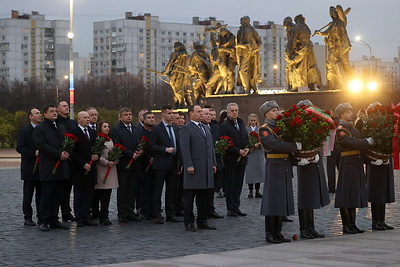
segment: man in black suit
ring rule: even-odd
[[[29,123],[20,129],[17,138],[17,146],[16,148],[17,152],[21,154],[21,180],[23,180],[23,205],[22,205],[24,216],[24,225],[29,226],[36,226],[32,219],[33,212],[31,204],[34,192],[35,192],[35,199],[38,224],[40,224],[40,215],[39,211],[41,190],[41,185],[39,177],[38,166],[34,169],[39,156],[39,152],[34,142],[32,133],[35,127],[40,124],[42,116],[39,110],[35,108],[31,108],[28,112]]]
[[[248,215],[240,210],[240,197],[242,189],[245,169],[247,162],[247,155],[249,151],[247,147],[248,141],[248,134],[243,121],[238,117],[239,111],[239,106],[235,103],[229,103],[227,106],[227,114],[228,116],[225,122],[220,125],[220,136],[228,136],[232,139],[234,146],[228,148],[224,157],[224,163],[226,168],[227,184],[226,201],[228,213],[228,216],[245,216]],[[237,161],[240,156],[239,162]]]
[[[143,154],[143,151],[137,149],[138,143],[141,137],[140,132],[137,127],[132,125],[132,111],[128,108],[122,108],[119,112],[119,117],[120,123],[116,125],[112,128],[112,138],[114,143],[118,143],[124,146],[127,149],[123,152],[123,156],[119,160],[117,167],[119,188],[117,190],[117,200],[118,218],[120,223],[128,223],[129,220],[136,221],[140,221],[140,217],[134,212],[135,206],[135,200],[138,190],[141,168],[136,160]],[[132,159],[132,165],[127,169],[126,168]]]
[[[70,155],[67,151],[61,151],[61,146],[64,139],[64,135],[67,131],[65,127],[57,122],[56,121],[57,117],[56,106],[50,105],[43,109],[44,120],[33,130],[33,139],[36,146],[39,151],[39,174],[42,188],[39,211],[41,219],[40,229],[43,231],[47,231],[51,228],[68,229],[68,227],[60,223],[58,219],[58,215],[59,207],[62,201],[63,191],[65,181],[69,180],[69,168],[68,159]],[[58,162],[60,162],[54,174],[52,172]]]
[[[69,118],[69,112],[70,112],[68,103],[66,101],[62,100],[57,103],[57,111],[58,115],[57,119],[57,123],[62,125],[66,127],[67,131],[67,132],[71,133],[73,129],[77,128],[77,122],[74,120]],[[65,188],[64,187],[63,197],[61,205],[62,218],[64,222],[70,221],[74,221],[75,219],[71,212],[72,210],[70,206],[70,198],[72,187],[71,181],[67,180],[64,184]]]
[[[77,227],[90,226],[94,226],[98,224],[91,221],[90,212],[90,208],[92,203],[95,187],[97,180],[96,162],[98,159],[98,155],[93,155],[92,148],[96,140],[97,135],[96,132],[89,127],[89,113],[85,111],[80,111],[77,116],[78,122],[78,127],[71,132],[77,137],[79,141],[75,146],[71,157],[72,161],[71,166],[71,182],[74,187],[74,211],[76,218]],[[92,164],[88,164],[92,161]],[[89,172],[86,175],[85,172]]]
[[[183,187],[184,191],[184,219],[186,231],[196,231],[194,225],[193,202],[196,197],[197,215],[197,227],[200,229],[215,230],[216,228],[208,224],[207,219],[207,205],[209,201],[209,193],[214,187],[213,175],[216,171],[216,161],[213,140],[209,127],[201,123],[202,115],[202,108],[198,105],[191,105],[188,110],[190,121],[181,128],[180,133],[180,141],[182,157],[184,168],[184,183]]]
[[[215,142],[219,139],[219,126],[211,122],[211,115],[210,108],[203,108],[202,111],[202,122],[204,125],[204,127],[209,129],[211,133],[212,139],[212,143],[214,146]],[[221,215],[216,212],[214,204],[214,185],[213,188],[209,189],[208,190],[207,214],[208,217],[213,218],[223,218],[225,217]],[[214,173],[214,174],[214,180],[216,177],[217,172]],[[214,183],[215,185],[215,180]]]
[[[154,183],[153,206],[155,214],[155,223],[163,224],[164,222],[163,218],[161,215],[161,199],[164,182],[166,183],[165,204],[166,222],[180,222],[175,216],[175,200],[177,180],[177,173],[179,169],[178,163],[179,149],[179,141],[178,128],[172,124],[174,117],[172,106],[165,105],[161,107],[162,117],[162,121],[153,127],[150,142],[150,150],[154,157],[153,161],[154,179]]]
[[[87,111],[89,115],[89,125],[88,127],[95,131],[97,130],[98,125],[97,120],[98,122],[98,112],[96,108],[94,107],[89,107],[86,109],[86,113]]]

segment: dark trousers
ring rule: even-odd
[[[260,190],[260,183],[250,183],[252,184],[248,184],[248,187],[251,192],[254,188],[255,185],[255,188],[257,191]]]
[[[63,219],[64,218],[68,218],[72,210],[70,204],[70,198],[72,187],[71,181],[69,180],[65,180],[63,194],[61,205],[61,210]]]
[[[79,186],[75,185],[74,188],[74,211],[77,223],[82,223],[85,221],[89,221],[91,220],[90,213],[90,209],[92,204],[93,196],[95,189],[94,190],[94,185],[88,186]]]
[[[214,175],[214,190],[216,193],[220,192],[223,187],[223,179],[224,169],[217,169],[217,171]]]
[[[153,203],[154,179],[154,171],[150,168],[146,173],[145,171],[142,177],[140,185],[140,196],[141,210],[141,214],[145,216],[154,216]]]
[[[61,203],[63,195],[64,185],[65,180],[57,180],[53,181],[41,181],[41,194],[39,210],[41,218],[41,223],[43,224],[56,225],[58,222],[58,217],[59,207]]]
[[[207,214],[208,216],[212,215],[215,211],[214,200],[214,188],[210,189],[205,189],[208,191],[207,195]]]
[[[165,196],[165,212],[167,217],[175,217],[175,199],[176,191],[177,175],[177,171],[175,167],[168,170],[155,170],[154,182],[153,205],[155,216],[161,216],[162,209],[161,208],[161,200],[164,182],[164,180],[166,185]],[[176,164],[172,164],[172,166],[176,166]]]
[[[183,211],[183,171],[181,174],[177,175],[176,193],[175,196],[175,212],[176,214],[184,212]]]
[[[136,194],[138,190],[139,181],[140,177],[135,171],[131,170],[117,169],[119,186],[117,190],[117,200],[118,218],[126,218],[129,216],[134,216],[135,202]]]
[[[102,219],[108,218],[109,210],[109,206],[112,190],[113,189],[95,189],[93,198],[92,207],[92,216],[101,218]],[[100,211],[99,208],[99,203],[100,205]]]
[[[237,165],[226,166],[226,173],[227,181],[226,186],[227,184],[226,191],[226,202],[228,211],[239,211],[240,207],[240,197],[243,185],[244,175],[246,165],[240,164],[235,164]]]
[[[34,192],[35,192],[35,200],[38,222],[40,225],[40,219],[41,221],[39,209],[40,205],[41,189],[41,182],[37,180],[24,180],[23,183],[23,202],[22,207],[24,215],[24,219],[26,220],[28,219],[32,219],[33,213],[32,205],[31,205]]]
[[[336,150],[333,150],[331,155],[327,157],[327,168],[328,184],[328,188],[330,192],[335,192],[336,188],[336,169],[340,168],[339,167],[339,162],[340,158],[339,153],[341,153]]]
[[[193,206],[194,200],[196,197],[197,217],[197,225],[202,225],[207,224],[207,200],[210,190],[208,189],[183,189],[184,205],[184,222],[186,227],[189,224],[193,224],[195,220],[193,210]]]

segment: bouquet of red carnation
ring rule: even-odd
[[[110,141],[110,140],[109,136],[103,133],[98,133],[95,143],[92,148],[92,155],[101,155],[103,150],[105,147],[105,142]],[[93,161],[94,160],[90,160],[89,165],[92,165]],[[86,170],[85,172],[85,176],[86,175],[90,172]]]
[[[283,114],[278,116],[277,121],[277,127],[273,130],[277,133],[279,137],[288,142],[302,142],[302,150],[300,154],[304,153],[298,157],[313,158],[318,152],[319,147],[321,147],[323,143],[327,138],[331,129],[335,129],[335,125],[331,117],[315,106],[307,106],[303,105],[299,107],[293,105],[290,109],[286,110]]]
[[[246,147],[250,149],[249,152],[250,153],[256,149],[256,146],[255,146],[259,141],[260,143],[259,134],[257,132],[253,131],[252,130],[249,134],[249,139],[248,143]],[[241,160],[242,156],[239,156],[237,160],[238,163]]]
[[[137,150],[144,150],[148,147],[149,141],[149,140],[146,136],[142,136],[140,140],[138,142]],[[129,167],[130,169],[132,163],[133,163],[135,159],[133,158],[132,157],[128,164],[125,168],[125,170],[129,170]]]
[[[72,150],[73,150],[76,143],[78,143],[78,139],[74,134],[68,133],[64,133],[64,140],[61,146],[61,151],[65,151],[71,154]],[[62,160],[58,160],[56,164],[51,173],[54,175],[56,172],[58,168],[61,161]]]
[[[234,147],[232,146],[234,145],[232,139],[228,136],[221,136],[220,139],[215,142],[215,153],[220,155],[224,155],[226,154],[226,150],[230,147]]]
[[[116,162],[122,155],[123,152],[126,151],[126,148],[122,145],[118,143],[114,143],[114,144],[113,148],[109,151],[108,156],[108,161]],[[108,167],[107,171],[103,180],[102,183],[105,184],[106,182],[112,167]]]
[[[373,137],[374,142],[371,146],[371,148],[367,150],[367,157],[373,161],[380,159],[387,161],[391,157],[392,151],[392,141],[394,134],[394,125],[396,121],[392,108],[388,106],[377,106],[374,108],[368,110],[368,115],[367,120],[362,129],[361,132],[363,138]]]

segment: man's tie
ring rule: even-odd
[[[201,133],[202,132],[205,137],[206,135],[205,129],[204,129],[202,124],[200,123],[198,123],[198,127],[201,129]]]
[[[175,147],[174,138],[173,139],[172,129],[172,125],[167,125],[169,137],[171,141],[173,147]]]
[[[132,130],[131,125],[128,125],[127,128],[130,133],[132,133]]]
[[[84,128],[84,133],[88,141],[90,140],[90,136],[89,136],[87,128]]]
[[[237,130],[240,131],[240,130],[239,126],[237,122],[234,122],[234,125]]]
[[[92,129],[96,131],[96,125],[94,123],[91,127]]]

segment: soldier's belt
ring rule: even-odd
[[[351,150],[349,151],[341,152],[341,156],[345,156],[356,155],[361,154],[360,150]]]
[[[266,158],[288,158],[289,156],[289,154],[268,154],[267,153]]]

